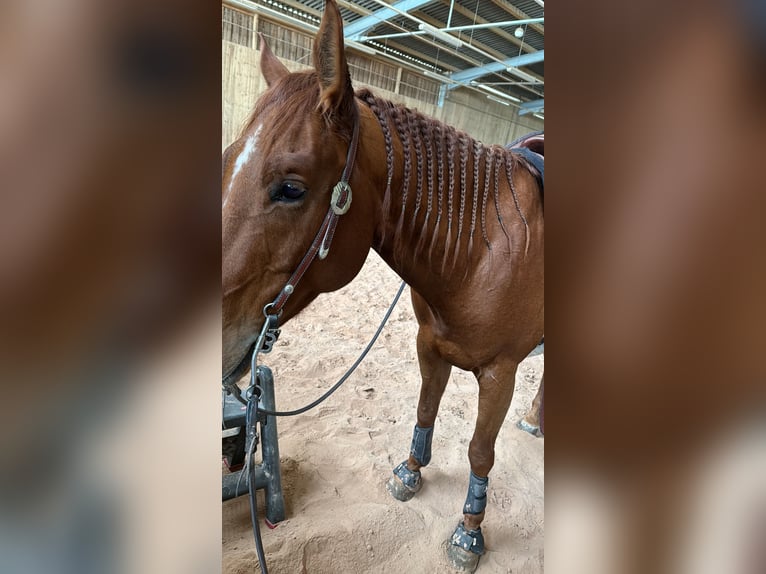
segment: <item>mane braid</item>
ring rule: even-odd
[[[389,115],[388,110],[392,107],[390,103],[376,97],[369,92],[365,101],[366,101],[377,118],[383,132],[386,150],[387,182],[384,196],[383,209],[384,214],[388,214],[391,203],[391,185],[393,177],[394,160],[393,151],[393,143],[388,120]],[[381,246],[385,239],[385,226],[380,240]]]
[[[453,261],[453,269],[456,262],[460,248],[460,241],[462,236],[463,226],[463,222],[465,211],[466,189],[466,179],[468,156],[468,150],[469,138],[463,134],[459,134],[459,141],[460,165],[460,205],[458,217],[458,230]]]
[[[443,130],[441,125],[437,124],[433,124],[432,129],[433,140],[436,147],[437,167],[437,180],[435,191],[437,195],[437,216],[431,242],[431,249],[429,252],[429,258],[437,237],[442,216],[444,177],[444,159]]]
[[[509,182],[511,192],[516,209],[519,214],[520,218],[524,225],[525,231],[525,255],[528,251],[529,243],[530,240],[528,223],[524,214],[521,209],[513,180],[512,163],[515,160],[513,155],[511,155],[506,163],[506,176]]]
[[[481,220],[482,236],[489,250],[492,250],[487,233],[486,220],[486,211],[490,182],[492,171],[492,167],[495,151],[492,147],[488,147],[485,153],[485,174],[484,189],[482,201]]]
[[[499,192],[500,168],[503,163],[510,161],[510,157],[506,158],[505,156],[509,156],[511,154],[498,152],[497,157],[497,161],[495,162],[494,185],[494,200],[497,217],[503,232],[507,239],[509,248],[511,248],[511,242],[510,237],[506,228],[500,211],[499,200]]]
[[[417,174],[416,199],[415,207],[412,219],[411,230],[414,231],[417,217],[421,206],[422,200],[423,163],[422,142],[420,136],[420,131],[419,120],[413,115],[408,115],[408,122],[409,130],[413,137],[415,148],[417,166],[416,167]]]
[[[433,142],[431,138],[431,123],[425,116],[421,116],[421,127],[423,139],[426,150],[427,172],[426,171],[428,196],[425,218],[421,232],[421,241],[425,234],[432,209],[433,204],[434,176],[433,170],[434,166],[433,157]]]
[[[403,227],[404,217],[408,195],[412,164],[411,153],[411,135],[409,129],[408,117],[404,110],[397,108],[393,108],[392,113],[397,131],[401,140],[403,151],[403,162],[402,201],[400,216],[397,225],[396,235],[400,238]]]
[[[442,207],[444,204],[444,195],[442,192],[444,189],[444,131],[440,125],[436,124],[433,129],[434,139],[436,146],[436,190],[438,199],[436,213],[436,227],[438,230],[442,215]]]
[[[447,139],[448,173],[447,178],[448,184],[447,207],[447,229],[446,233],[444,254],[442,262],[442,270],[444,270],[450,246],[452,233],[453,203],[455,168],[455,163],[454,159],[455,151],[455,147],[457,136],[453,128],[447,126]]]
[[[474,141],[473,174],[473,200],[471,221],[471,225],[469,234],[468,253],[470,255],[472,249],[478,205],[479,182],[480,164],[480,160],[483,149],[479,141]]]
[[[419,112],[377,97],[367,89],[357,91],[357,96],[369,107],[380,126],[385,143],[387,178],[382,207],[385,217],[390,218],[383,231],[393,229],[394,241],[414,241],[415,255],[427,247],[430,265],[434,249],[443,248],[441,267],[443,273],[451,256],[453,270],[458,262],[464,230],[468,223],[467,202],[471,174],[473,191],[466,254],[470,258],[480,209],[481,234],[488,251],[492,251],[487,222],[488,199],[491,192],[498,222],[510,246],[511,238],[501,212],[500,186],[501,170],[504,166],[515,208],[525,228],[526,238],[525,253],[529,246],[530,234],[513,179],[514,167],[520,163],[515,156],[499,146],[486,146],[468,135]],[[399,195],[400,205],[395,205],[392,190],[395,166],[395,151],[393,130],[401,143],[402,163],[402,179]],[[410,227],[404,231],[408,201],[413,204]],[[456,206],[455,186],[459,177],[460,207]],[[443,218],[446,219],[442,246],[438,245]],[[411,198],[412,177],[415,177],[415,197]],[[453,238],[453,223],[457,215],[457,234]],[[424,205],[425,213],[421,222],[417,219]],[[424,184],[429,195],[424,199]],[[472,174],[468,172],[471,159]],[[382,247],[385,236],[379,239]],[[471,270],[467,265],[466,274]]]

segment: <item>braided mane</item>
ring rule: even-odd
[[[442,269],[444,269],[454,240],[453,267],[458,258],[464,227],[467,203],[470,203],[470,228],[468,232],[468,257],[472,250],[478,215],[482,237],[487,249],[492,249],[487,232],[487,203],[491,192],[498,221],[510,245],[510,237],[500,212],[499,193],[500,178],[505,177],[509,184],[515,208],[525,228],[527,249],[529,241],[529,231],[526,218],[523,214],[513,181],[513,169],[519,161],[506,149],[497,145],[486,146],[467,134],[419,112],[377,97],[368,88],[356,91],[357,97],[369,107],[376,117],[383,133],[386,151],[387,183],[384,196],[383,209],[385,214],[390,214],[394,201],[391,188],[394,177],[394,132],[401,144],[403,156],[400,196],[394,208],[399,210],[395,235],[400,238],[405,230],[407,202],[411,192],[413,154],[416,164],[414,208],[409,215],[409,234],[418,233],[416,252],[428,246],[429,262],[444,219],[446,223]],[[421,224],[417,223],[418,216],[425,207],[425,215]],[[457,233],[453,239],[453,227],[456,223]],[[484,164],[483,183],[480,176]],[[455,187],[457,182],[459,186],[457,197]],[[469,159],[473,169],[469,173]],[[469,190],[469,177],[473,185]],[[457,222],[453,221],[457,210]]]

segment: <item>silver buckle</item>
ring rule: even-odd
[[[343,215],[348,212],[352,201],[352,191],[348,182],[343,181],[339,181],[333,189],[331,200],[331,208],[336,215]],[[344,191],[347,193],[346,201],[342,206],[337,203],[340,201],[341,195]]]

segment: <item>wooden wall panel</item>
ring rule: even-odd
[[[460,88],[449,92],[443,107],[384,89],[377,85],[364,84],[356,78],[355,87],[367,86],[381,97],[404,104],[452,125],[485,143],[505,144],[528,132],[543,129],[544,123],[532,115],[518,116],[516,107],[499,104],[474,91]],[[222,149],[236,139],[259,94],[267,88],[259,72],[260,51],[223,40],[222,45]],[[353,56],[352,78],[360,76],[367,80],[390,86],[390,71],[379,66],[375,69],[373,61],[366,59],[373,67],[372,73],[366,73],[361,68],[366,58]],[[308,69],[308,65],[282,58],[283,63],[292,71]]]
[[[506,106],[488,99],[483,95],[475,91],[457,88],[449,93],[442,109],[442,115],[438,118],[468,133],[484,143],[490,144],[494,143],[504,145],[525,134],[530,132],[544,129],[544,122],[531,115],[518,116],[516,106]]]

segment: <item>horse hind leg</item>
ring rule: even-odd
[[[436,353],[429,339],[421,328],[418,334],[417,349],[422,381],[417,413],[417,423],[414,429],[409,456],[393,470],[393,475],[387,483],[387,488],[394,498],[401,501],[408,501],[423,487],[420,469],[430,463],[434,425],[440,402],[450,375],[451,365]]]
[[[480,557],[484,554],[484,537],[480,527],[485,515],[489,472],[494,464],[494,452],[495,442],[508,410],[513,395],[517,363],[508,362],[480,370],[477,374],[479,382],[479,400],[477,420],[468,454],[471,468],[468,491],[463,509],[464,516],[446,546],[447,557],[451,565],[458,570],[472,572],[477,568]]]
[[[534,436],[542,436],[544,432],[542,421],[544,386],[544,376],[543,376],[529,411],[523,418],[518,421],[517,427]]]

